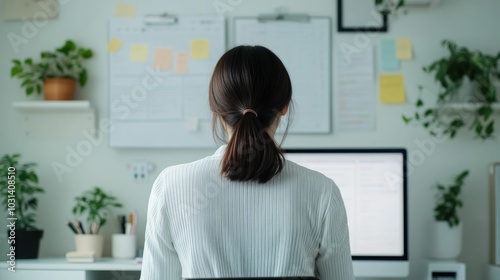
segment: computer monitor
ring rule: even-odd
[[[322,173],[333,180],[340,189],[347,211],[351,250],[355,277],[405,277],[409,275],[408,244],[406,149],[285,149],[286,158],[305,167]]]

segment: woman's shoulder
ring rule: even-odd
[[[220,160],[211,156],[206,157],[190,162],[172,165],[165,168],[160,172],[159,176],[172,177],[170,176],[175,175],[180,176],[184,174],[195,174],[199,175],[207,171],[210,172],[219,165]]]
[[[288,174],[286,175],[291,177],[298,182],[304,183],[308,183],[308,185],[327,187],[331,187],[333,185],[336,187],[332,179],[319,172],[300,165],[290,160],[286,160],[285,165],[285,172]]]

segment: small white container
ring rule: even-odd
[[[112,257],[115,258],[127,259],[131,259],[136,257],[136,236],[131,234],[113,234],[112,239]]]

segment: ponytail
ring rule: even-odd
[[[283,170],[285,160],[282,150],[275,142],[269,133],[277,123],[281,115],[291,103],[292,88],[290,79],[287,71],[280,59],[268,49],[260,46],[239,46],[228,51],[221,57],[216,66],[210,82],[209,93],[209,104],[214,115],[212,131],[215,137],[221,139],[218,128],[218,122],[222,122],[222,127],[231,132],[231,136],[221,163],[221,175],[233,181],[256,181],[260,183],[266,183]]]
[[[283,169],[284,157],[282,150],[276,144],[264,127],[260,123],[256,115],[252,114],[244,114],[234,128],[232,136],[227,146],[221,165],[221,171],[222,175],[233,181],[257,181],[260,183],[264,183],[268,181]]]

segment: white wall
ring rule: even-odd
[[[41,50],[52,49],[69,38],[95,50],[95,57],[89,65],[89,84],[77,93],[79,99],[88,99],[97,110],[99,119],[108,115],[108,85],[106,41],[106,21],[114,15],[115,1],[89,0],[85,1],[67,0],[58,19],[37,30],[35,35],[15,53],[6,37],[9,32],[21,33],[24,22],[0,22],[0,86],[0,153],[21,152],[25,160],[38,162],[41,184],[47,189],[39,202],[38,225],[45,230],[40,256],[60,257],[66,252],[73,249],[72,235],[64,222],[70,217],[74,196],[95,185],[99,185],[118,197],[126,206],[125,210],[138,209],[140,214],[139,239],[143,240],[147,200],[152,182],[161,169],[170,165],[191,161],[212,153],[206,149],[159,149],[149,150],[133,149],[118,150],[107,147],[107,137],[61,182],[57,180],[51,166],[54,161],[64,162],[68,147],[75,147],[77,141],[58,140],[58,138],[34,140],[25,138],[21,115],[11,107],[12,102],[26,99],[17,80],[9,79],[10,59],[37,56]],[[377,130],[373,132],[318,136],[289,136],[285,144],[290,147],[383,147],[402,146],[407,148],[415,168],[409,179],[409,198],[411,279],[423,279],[429,234],[428,223],[432,220],[433,194],[430,187],[438,181],[446,182],[463,169],[472,170],[464,191],[465,206],[462,212],[464,224],[464,247],[460,260],[467,262],[467,279],[485,279],[488,250],[488,194],[487,163],[500,160],[500,139],[484,142],[476,140],[469,133],[461,133],[454,141],[435,142],[420,128],[406,127],[401,120],[401,114],[413,111],[413,106],[409,104],[400,106],[377,105]],[[407,95],[411,101],[416,100],[418,84],[432,84],[431,78],[422,73],[421,67],[446,53],[440,46],[440,40],[447,38],[469,47],[492,53],[500,51],[500,36],[498,36],[500,4],[498,0],[443,0],[440,5],[431,9],[413,9],[391,22],[390,32],[385,34],[372,34],[371,41],[375,47],[381,38],[412,37],[414,44],[415,60],[403,63],[401,71],[405,76]],[[273,12],[276,7],[285,6],[292,12],[302,12],[333,17],[334,43],[345,42],[352,43],[356,36],[336,33],[336,1],[316,0],[310,1],[288,0],[243,0],[242,4],[235,8],[231,15],[254,15]],[[136,1],[139,15],[166,11],[178,14],[215,14],[212,0],[192,0]],[[157,167],[152,177],[145,183],[133,183],[127,171],[125,164],[135,159],[146,159],[155,163]],[[432,143],[432,151],[425,151],[416,144],[425,141]],[[115,230],[114,225],[110,222],[103,231],[109,235]]]

